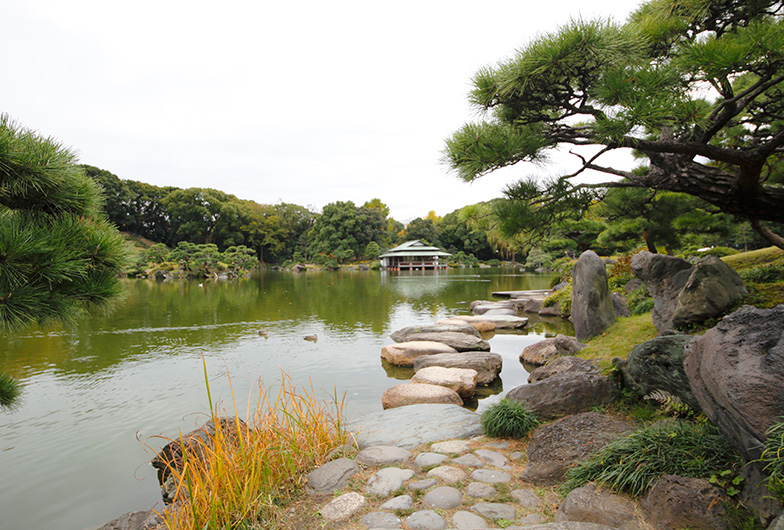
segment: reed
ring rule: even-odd
[[[215,433],[185,448],[180,464],[170,463],[169,468],[178,486],[172,505],[162,516],[168,530],[222,530],[269,528],[275,525],[281,508],[302,485],[304,473],[326,461],[328,453],[346,442],[347,436],[342,417],[345,396],[339,400],[336,393],[328,400],[317,398],[311,382],[309,388],[296,388],[288,374],[282,371],[282,379],[276,395],[263,391],[261,384],[254,408],[249,397],[248,417],[243,421],[238,417],[233,387],[231,392],[234,409],[233,421],[221,421],[220,404],[213,407],[208,382],[207,387]]]

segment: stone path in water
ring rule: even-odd
[[[353,459],[341,458],[329,462],[308,475],[308,488],[312,494],[331,495],[331,500],[326,497],[319,511],[327,528],[350,529],[468,530],[489,528],[532,529],[552,520],[560,497],[549,490],[527,486],[519,479],[525,466],[524,455],[518,442],[502,441],[479,436],[468,440],[460,439],[424,444],[412,450],[388,445],[365,447]],[[546,525],[542,528],[558,528],[562,525]]]

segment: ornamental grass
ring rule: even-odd
[[[539,425],[539,421],[532,410],[526,404],[508,399],[502,399],[501,401],[490,406],[482,413],[480,421],[484,432],[489,436],[497,438],[522,438]]]
[[[317,399],[312,384],[306,389],[297,389],[284,371],[276,397],[260,389],[254,408],[249,397],[248,418],[241,420],[237,415],[233,387],[231,391],[234,408],[234,421],[220,421],[219,406],[213,407],[208,381],[207,388],[215,433],[188,445],[180,443],[185,449],[179,464],[172,462],[168,467],[178,487],[173,502],[162,516],[168,530],[223,530],[269,528],[275,526],[282,507],[293,498],[303,485],[305,473],[326,461],[329,453],[346,442],[347,436],[342,417],[345,395],[341,400],[335,393],[329,400]]]

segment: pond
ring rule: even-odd
[[[30,329],[3,337],[5,344],[0,357],[0,369],[19,379],[24,389],[16,410],[0,412],[0,511],[5,529],[91,530],[126,512],[161,507],[156,476],[148,461],[165,442],[155,435],[174,437],[194,429],[208,411],[202,361],[206,362],[213,400],[231,404],[230,382],[243,416],[245,402],[262,378],[265,389],[280,380],[282,369],[299,385],[312,385],[327,398],[334,393],[347,396],[346,415],[380,410],[383,390],[410,378],[414,371],[383,364],[379,353],[393,331],[408,325],[432,323],[451,314],[469,314],[468,304],[475,299],[490,299],[492,291],[547,288],[550,278],[495,269],[464,269],[434,272],[266,272],[249,279],[227,282],[181,282],[127,281],[128,296],[113,315],[85,319],[73,328]],[[569,323],[554,318],[546,322],[533,319],[526,331],[489,337],[492,350],[505,358],[500,382],[466,405],[480,411],[506,391],[525,382],[528,375],[517,358],[525,346],[557,332],[570,333]],[[303,340],[309,334],[317,334],[316,343]]]

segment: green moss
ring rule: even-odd
[[[737,272],[741,272],[761,265],[778,264],[784,264],[784,250],[774,247],[767,248],[741,253],[721,258],[723,261]]]
[[[625,359],[635,345],[640,344],[657,336],[658,332],[653,324],[650,313],[642,315],[620,318],[601,335],[593,338],[588,343],[588,347],[582,350],[578,356],[589,359],[611,359],[617,357]]]
[[[543,302],[543,307],[550,307],[560,303],[560,312],[562,317],[567,318],[571,315],[572,285],[570,284],[565,287],[549,295]]]

